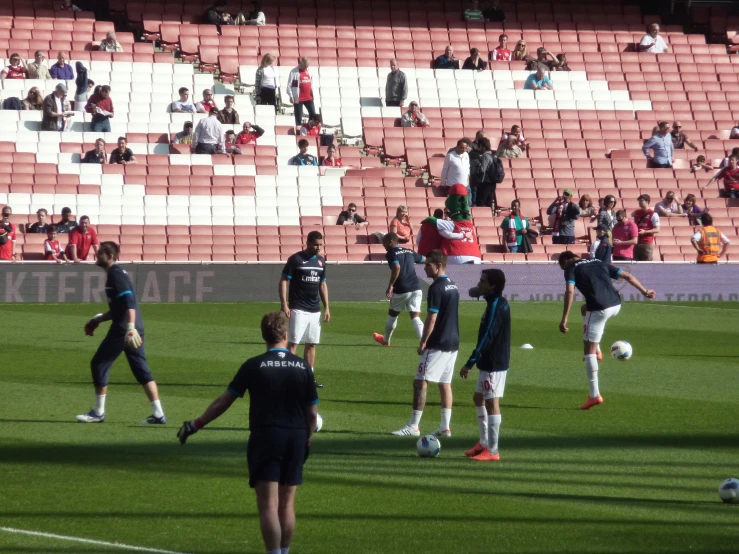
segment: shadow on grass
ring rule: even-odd
[[[227,384],[184,383],[173,383],[156,381],[159,387],[211,387],[222,388],[225,390]],[[84,381],[55,381],[54,384],[69,385],[85,385],[90,386],[93,384],[88,380]],[[117,387],[122,386],[141,387],[140,383],[134,382],[109,382],[108,385]]]

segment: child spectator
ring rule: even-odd
[[[242,151],[238,147],[237,145],[235,132],[232,130],[228,130],[225,134],[225,149],[227,154],[234,155],[241,155]]]
[[[44,249],[45,259],[49,261],[54,261],[60,264],[68,260],[57,239],[58,235],[56,227],[50,226],[47,233],[47,240],[44,241]]]
[[[42,208],[37,211],[37,217],[38,221],[29,226],[26,232],[29,233],[38,233],[36,234],[48,233],[51,228],[55,228],[51,225],[45,222],[48,215],[48,211]]]

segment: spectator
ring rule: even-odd
[[[519,158],[523,156],[523,154],[520,148],[517,143],[518,142],[515,135],[509,134],[504,142],[500,144],[495,155],[500,158]]]
[[[520,201],[516,199],[511,202],[510,214],[504,218],[500,225],[503,236],[503,243],[506,247],[507,253],[518,253],[522,242],[523,235],[526,234],[530,226],[528,219],[520,214]]]
[[[561,53],[556,56],[557,63],[553,65],[553,71],[571,71],[568,65],[565,53]]]
[[[77,219],[73,219],[72,212],[71,208],[67,207],[63,207],[61,214],[61,219],[56,225],[57,231],[61,234],[68,234],[72,229],[76,228],[78,224],[76,220]]]
[[[659,132],[644,143],[642,150],[652,168],[672,168],[674,151],[672,137],[669,135],[670,127],[669,123],[663,121],[658,124]],[[654,152],[653,157],[650,157],[649,152],[651,148]]]
[[[262,58],[260,66],[256,71],[254,92],[256,104],[276,106],[277,94],[277,85],[279,77],[278,70],[274,65],[275,57],[267,52]]]
[[[221,124],[218,120],[217,116],[218,114],[217,110],[212,110],[207,118],[201,119],[196,126],[194,131],[192,152],[198,154],[206,154],[225,153],[224,134]]]
[[[396,211],[396,216],[394,217],[389,225],[389,232],[397,234],[399,243],[405,244],[410,242],[412,230],[410,225],[408,207],[404,205],[399,205]]]
[[[98,138],[95,142],[95,149],[87,152],[81,161],[81,163],[86,163],[105,164],[106,154],[105,148],[106,144],[105,140],[102,138]]]
[[[66,249],[66,256],[72,263],[80,263],[88,259],[91,247],[95,256],[98,250],[99,242],[95,229],[90,226],[90,220],[88,216],[82,216],[77,227],[70,231],[69,236],[69,242]]]
[[[684,149],[686,144],[692,148],[697,152],[698,149],[689,139],[686,134],[681,131],[682,127],[681,122],[675,121],[673,124],[673,129],[671,135],[672,140],[674,149]]]
[[[633,215],[635,224],[638,228],[638,239],[634,251],[634,261],[652,261],[655,235],[659,233],[660,229],[660,216],[649,207],[651,199],[648,194],[643,194],[638,197],[639,209],[635,211]]]
[[[526,41],[522,39],[518,41],[514,50],[512,54],[512,61],[527,61],[528,56],[527,45]]]
[[[236,136],[234,131],[229,129],[225,133],[225,141],[224,145],[226,154],[235,155],[242,155],[242,152],[238,146],[236,142]]]
[[[475,163],[475,173],[470,175],[470,182],[476,184],[476,190],[471,186],[472,205],[494,209],[496,205],[496,188],[503,180],[505,176],[505,172],[502,164],[499,159],[491,150],[490,140],[485,137],[478,138],[479,147],[481,152],[478,163]]]
[[[75,79],[75,77],[73,69],[67,62],[68,57],[66,52],[60,51],[57,57],[58,62],[52,65],[49,71],[52,79],[65,80],[70,81]]]
[[[0,80],[11,79],[23,79],[27,78],[27,69],[19,54],[13,53],[10,57],[9,64],[0,73]]]
[[[43,113],[41,127],[41,131],[63,131],[68,123],[68,119],[74,115],[73,112],[65,110],[65,101],[67,92],[67,88],[64,84],[60,83],[56,85],[54,92],[47,96],[43,102]]]
[[[598,212],[597,221],[598,225],[605,227],[608,231],[612,231],[616,222],[616,212],[615,210],[616,200],[614,196],[609,194],[603,200],[603,205]]]
[[[580,199],[578,203],[580,210],[580,217],[587,218],[591,221],[597,218],[597,212],[596,208],[593,204],[592,199],[589,194],[583,194]]]
[[[591,258],[599,260],[607,264],[612,264],[612,258],[613,249],[612,240],[612,232],[602,225],[598,225],[596,228],[596,240],[593,241],[590,251]]]
[[[315,119],[316,113],[314,103],[314,97],[312,87],[312,76],[308,70],[309,66],[309,59],[305,57],[301,57],[299,61],[299,65],[291,71],[288,77],[288,95],[290,103],[294,105],[294,116],[296,129],[299,129],[302,124],[303,107],[307,110],[309,119]]]
[[[43,110],[43,97],[41,93],[37,87],[32,87],[28,92],[27,96],[22,102],[22,110]]]
[[[668,191],[662,201],[656,204],[655,209],[660,218],[665,217],[669,218],[674,217],[687,217],[687,214],[683,212],[681,204],[675,199],[675,193],[672,191]]]
[[[714,226],[712,216],[708,213],[703,215],[701,227],[691,238],[691,243],[697,252],[697,263],[705,264],[718,263],[718,261],[725,253],[730,241],[721,231]]]
[[[77,12],[82,11],[82,9],[72,3],[72,0],[62,0],[62,2],[58,9],[61,11],[66,11]]]
[[[659,34],[660,26],[656,23],[648,25],[647,32],[638,45],[638,52],[644,52],[656,54],[667,52],[667,46],[665,42]]]
[[[416,236],[416,251],[425,257],[431,250],[441,250],[442,238],[438,230],[437,224],[432,220],[423,222]],[[445,215],[444,210],[440,209],[436,209],[433,214],[433,217],[439,220],[444,219],[448,219]]]
[[[242,130],[238,135],[236,143],[239,145],[244,145],[252,143],[256,144],[259,137],[263,136],[265,131],[260,126],[251,124],[250,122],[245,122],[243,125]]]
[[[48,211],[42,208],[36,211],[37,218],[37,222],[34,223],[27,227],[26,232],[27,233],[37,234],[46,233],[51,226],[51,225],[45,222],[48,216]]]
[[[336,224],[345,226],[350,225],[354,225],[358,228],[362,225],[367,225],[368,223],[366,219],[358,214],[356,203],[349,203],[346,210],[340,213]]]
[[[197,113],[210,113],[211,111],[215,111],[217,116],[218,112],[218,108],[213,98],[213,92],[209,89],[204,89],[202,94],[203,96],[203,100],[195,104],[196,109]]]
[[[536,73],[529,76],[525,81],[524,88],[528,90],[552,90],[553,88],[552,84],[544,69],[540,66],[536,69]]]
[[[188,145],[192,146],[194,134],[193,133],[193,122],[188,121],[183,124],[183,130],[175,134],[174,140],[174,144],[181,144]]]
[[[344,167],[340,158],[336,157],[337,148],[333,144],[327,147],[327,154],[323,160],[321,165],[328,167]]]
[[[100,42],[99,50],[105,52],[112,53],[116,53],[123,52],[123,49],[121,45],[117,40],[115,33],[113,31],[109,31],[106,36],[106,39]]]
[[[529,57],[527,64],[526,69],[532,71],[541,69],[545,72],[550,71],[559,66],[559,61],[554,55],[543,47],[539,47],[537,50],[537,55],[536,59]]]
[[[306,123],[301,126],[299,135],[303,136],[320,136],[322,129],[322,120],[320,115],[316,115]]]
[[[403,107],[408,94],[408,85],[405,73],[400,70],[397,59],[390,59],[390,66],[391,70],[387,75],[385,91],[385,96],[386,106],[391,107],[396,106]]]
[[[218,112],[218,117],[219,121],[223,124],[235,125],[239,125],[240,121],[238,112],[233,108],[235,100],[234,95],[226,95],[224,99],[225,105],[223,109]]]
[[[228,12],[225,11],[225,7],[227,3],[227,0],[215,0],[214,4],[206,11],[203,17],[203,23],[209,25],[215,25],[220,27],[222,25],[234,25],[235,23]]]
[[[34,55],[34,61],[26,65],[27,71],[27,79],[51,80],[52,78],[46,65],[43,63],[46,57],[43,51],[37,50]]]
[[[16,225],[10,222],[12,214],[12,208],[7,205],[2,208],[2,218],[0,221],[0,245],[0,261],[10,261],[14,262],[17,260],[16,245],[16,240],[17,230]]]
[[[179,99],[170,103],[170,111],[173,113],[195,113],[198,111],[196,107],[192,102],[189,89],[185,87],[181,87],[178,91],[179,95]]]
[[[475,140],[471,144],[470,153],[469,151],[471,163],[474,158],[479,158],[482,154],[479,141],[483,138],[487,138],[485,130],[478,130],[475,135]]]
[[[484,61],[480,55],[478,48],[472,48],[470,51],[470,55],[465,61],[461,69],[480,70],[485,70],[487,67],[487,62]]]
[[[702,210],[696,205],[696,198],[694,194],[688,194],[685,198],[682,207],[685,214],[687,214],[688,219],[691,226],[700,225],[701,221]]]
[[[730,140],[732,140],[739,139],[739,123],[737,123],[737,125],[732,128],[730,132]]]
[[[288,161],[288,165],[295,166],[318,166],[316,158],[307,152],[310,144],[307,139],[301,139],[298,141],[299,153]]]
[[[114,117],[114,107],[110,96],[111,86],[105,85],[100,88],[99,93],[93,94],[88,100],[86,107],[86,111],[92,115],[91,128],[93,132],[111,132],[110,119]]]
[[[459,60],[454,56],[454,52],[452,46],[450,45],[445,48],[445,54],[437,57],[434,63],[434,69],[459,69]]]
[[[553,244],[574,244],[575,240],[575,223],[580,215],[580,211],[579,206],[571,201],[572,197],[572,191],[566,188],[547,209],[547,214],[555,216],[553,227],[552,238]]]
[[[52,226],[46,226],[49,228],[46,230],[47,238],[44,242],[44,253],[46,261],[53,261],[60,264],[68,261],[65,253],[62,249],[59,241],[57,240],[58,232],[56,228]]]
[[[492,61],[506,61],[506,62],[511,60],[511,51],[507,47],[508,36],[505,34],[501,34],[499,37],[499,46],[490,52],[489,53],[489,60]]]
[[[739,158],[739,147],[736,147],[732,149],[731,153],[726,156],[722,161],[719,167],[719,170],[723,168],[728,167],[730,159],[733,156]]]
[[[521,127],[518,125],[513,125],[509,133],[503,133],[499,142],[499,145],[505,143],[509,135],[515,136],[517,141],[518,146],[523,150],[524,149],[528,150],[528,144],[525,138],[522,133]]]
[[[259,2],[252,2],[249,12],[242,24],[245,25],[264,26],[266,23],[266,18],[264,13]]]
[[[724,179],[724,189],[725,193],[728,198],[739,198],[739,157],[732,155],[729,159],[729,165],[719,170],[709,181],[706,185],[699,188],[702,190],[720,179]]]
[[[448,152],[445,158],[442,169],[440,186],[448,188],[456,184],[461,184],[469,188],[470,161],[468,152],[471,147],[471,140],[464,138],[458,141],[456,147]]]
[[[420,110],[419,104],[415,101],[411,101],[408,109],[401,118],[401,127],[429,127],[429,122],[425,115]]]
[[[706,158],[704,155],[700,155],[696,157],[696,159],[691,166],[691,172],[695,174],[696,173],[700,173],[701,170],[707,172],[715,170],[715,168],[711,165],[706,162]]]
[[[506,16],[502,9],[500,9],[499,4],[499,0],[493,0],[487,8],[483,10],[483,15],[486,21],[491,22],[506,22]]]
[[[77,73],[77,76],[75,80],[76,89],[75,90],[75,111],[84,111],[82,107],[88,101],[89,87],[88,72],[83,63],[78,61],[75,65]]]
[[[620,210],[616,212],[616,218],[617,222],[612,231],[613,260],[629,261],[633,260],[634,249],[638,239],[638,227],[633,221],[629,220],[624,210]]]
[[[137,163],[136,158],[131,149],[127,148],[127,139],[124,137],[119,137],[117,142],[118,148],[113,151],[110,156],[109,161],[110,164],[133,164]]]

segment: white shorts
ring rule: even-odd
[[[291,315],[289,323],[288,343],[297,344],[303,342],[310,344],[319,344],[321,331],[321,312],[312,313],[299,310],[291,310]]]
[[[605,329],[605,325],[608,319],[615,316],[619,313],[621,306],[619,305],[604,310],[592,311],[586,311],[584,318],[584,325],[583,340],[592,343],[600,343]]]
[[[487,400],[495,398],[502,398],[504,395],[506,381],[507,371],[488,371],[480,370],[478,380],[475,388],[476,393],[482,393],[484,399]]]
[[[458,351],[449,352],[428,349],[422,354],[415,379],[431,382],[450,384],[454,373],[456,359]]]
[[[422,304],[422,291],[420,290],[410,292],[397,294],[393,293],[390,300],[390,310],[397,312],[401,312],[406,310],[410,313],[415,312],[420,313]]]

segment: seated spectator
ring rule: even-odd
[[[123,52],[123,49],[121,45],[117,40],[115,33],[113,31],[109,31],[106,36],[106,39],[100,42],[99,50],[105,52],[114,53]]]
[[[356,227],[369,224],[365,218],[358,214],[356,203],[349,203],[346,210],[341,212],[337,220],[336,224],[345,226],[350,225],[355,225]]]
[[[307,152],[310,144],[308,140],[304,139],[298,140],[299,153],[288,161],[288,165],[295,166],[318,166],[318,163],[315,157]]]
[[[106,154],[105,146],[106,144],[104,138],[98,138],[95,142],[95,149],[87,152],[81,161],[81,163],[86,163],[105,164]]]
[[[68,119],[72,117],[74,113],[66,109],[66,102],[67,88],[64,84],[60,83],[56,85],[54,92],[47,96],[42,103],[43,113],[41,127],[41,131],[63,131],[68,123]]]
[[[61,11],[67,11],[76,12],[83,11],[82,9],[72,3],[72,0],[62,0],[62,2],[58,9]]]
[[[266,18],[264,13],[262,10],[260,2],[252,2],[248,15],[245,16],[243,22],[239,22],[240,24],[245,25],[264,26],[266,23]]]
[[[704,155],[700,155],[696,157],[696,159],[691,165],[691,173],[700,173],[702,169],[702,171],[707,172],[715,170],[715,168],[711,165],[706,162],[706,158]]]
[[[27,69],[19,54],[13,53],[10,58],[9,65],[0,72],[0,80],[11,79],[23,79],[27,78]]]
[[[434,63],[434,69],[459,69],[459,60],[454,56],[454,52],[452,46],[450,45],[445,48],[445,54],[437,57]]]
[[[671,132],[671,136],[673,144],[673,149],[684,149],[686,144],[692,148],[696,151],[699,149],[689,140],[686,134],[681,131],[682,127],[681,122],[675,121],[673,124],[673,128]]]
[[[523,235],[526,234],[530,226],[528,219],[520,214],[520,201],[516,199],[511,202],[510,214],[504,218],[500,225],[502,232],[503,243],[506,247],[507,253],[518,253],[522,242]]]
[[[236,136],[234,130],[227,130],[225,133],[225,139],[224,146],[227,154],[232,155],[242,155],[242,151],[238,147],[236,141]]]
[[[603,200],[603,205],[599,210],[597,218],[598,224],[606,228],[610,231],[612,230],[616,222],[616,209],[615,211],[616,200],[614,196],[609,194]]]
[[[713,217],[708,213],[703,215],[700,229],[691,236],[691,244],[697,252],[697,263],[702,264],[708,263],[715,264],[725,253],[730,241],[720,230],[713,225]]]
[[[47,233],[48,229],[53,228],[53,226],[45,222],[48,215],[48,211],[42,208],[36,211],[37,217],[37,222],[33,223],[27,228],[26,233]]]
[[[728,166],[729,165],[729,161],[732,156],[739,158],[739,147],[736,147],[732,149],[731,153],[726,156],[722,161],[719,167],[719,169],[721,169]]]
[[[524,89],[531,90],[552,90],[553,88],[552,84],[544,69],[540,66],[536,71],[536,73],[529,76],[526,80],[524,85]]]
[[[655,210],[660,217],[687,217],[687,214],[683,212],[681,204],[676,200],[674,191],[668,191],[663,200],[656,204]]]
[[[22,102],[22,110],[43,110],[43,97],[41,93],[37,87],[32,87],[28,92],[27,96]]]
[[[622,261],[633,260],[634,248],[637,243],[639,230],[637,226],[633,221],[629,220],[624,210],[618,210],[616,213],[616,225],[613,226],[612,235],[613,259]]]
[[[216,109],[209,112],[209,116],[200,120],[195,128],[193,136],[193,145],[190,151],[197,154],[205,154],[226,153],[222,126],[217,117],[218,113]]]
[[[545,72],[552,71],[555,67],[559,67],[559,62],[555,56],[543,47],[537,48],[537,55],[536,59],[529,57],[526,68],[528,70],[533,71],[541,69]]]
[[[501,34],[499,37],[499,46],[497,47],[489,53],[489,61],[511,61],[511,51],[507,47],[508,36],[505,34]]]
[[[739,139],[739,122],[736,126],[731,129],[730,136],[730,140]]]
[[[74,70],[67,62],[68,57],[67,52],[61,51],[57,57],[57,62],[50,67],[49,71],[52,79],[64,80],[68,80],[70,81],[75,80]]]
[[[389,225],[389,232],[397,234],[399,239],[398,243],[408,243],[410,240],[412,231],[409,219],[408,207],[404,205],[399,205],[396,211],[396,216],[394,217]]]
[[[699,188],[702,190],[720,179],[724,179],[724,189],[725,193],[728,198],[739,198],[739,158],[735,156],[731,156],[729,159],[729,165],[719,170],[706,185]]]
[[[683,212],[687,215],[688,219],[690,225],[699,225],[701,220],[701,216],[703,212],[696,204],[696,198],[694,194],[688,194],[685,198],[682,206]]]
[[[593,204],[592,199],[589,194],[583,194],[579,200],[578,205],[580,209],[580,213],[581,217],[586,218],[592,221],[597,217],[597,212],[596,208]]]
[[[335,156],[337,151],[336,146],[332,145],[327,148],[327,154],[323,160],[321,165],[328,167],[343,167],[341,159]]]
[[[219,121],[223,124],[237,125],[240,124],[239,113],[233,108],[235,100],[234,95],[228,95],[224,97],[225,107],[218,112],[218,117]]]
[[[76,228],[78,224],[76,220],[72,214],[72,210],[68,207],[63,207],[61,214],[61,220],[55,225],[57,230],[60,234],[65,234],[69,233],[72,229]]]
[[[118,148],[111,153],[109,160],[109,164],[122,164],[137,163],[136,158],[131,149],[127,148],[127,139],[124,137],[119,137],[117,144],[118,144]]]
[[[170,111],[173,113],[195,113],[198,111],[190,98],[190,90],[186,87],[181,87],[178,91],[179,99],[174,101],[170,105]]]
[[[568,65],[565,53],[562,53],[556,56],[557,65],[553,65],[553,71],[571,71]]]
[[[571,201],[572,197],[572,193],[571,189],[565,189],[554,201],[547,209],[547,215],[555,215],[552,234],[552,240],[553,244],[574,244],[575,240],[575,221],[579,218],[580,214],[579,206]]]
[[[238,135],[236,143],[239,145],[243,145],[252,143],[256,144],[259,137],[263,136],[265,131],[260,126],[251,124],[250,122],[245,122],[243,125],[242,130]]]
[[[667,52],[667,46],[665,42],[659,34],[660,27],[657,23],[653,23],[647,27],[647,33],[641,40],[638,46],[638,52],[646,52],[656,54]]]
[[[508,139],[509,135],[515,136],[517,141],[518,146],[522,149],[528,149],[528,144],[525,138],[522,133],[521,127],[518,125],[513,125],[509,133],[503,133],[499,142],[499,145],[504,143]]]
[[[234,25],[235,21],[231,17],[229,13],[225,11],[227,0],[215,0],[214,4],[206,11],[203,17],[203,24],[214,25],[218,26],[225,25]]]
[[[401,127],[425,127],[429,126],[429,122],[425,115],[420,110],[418,102],[412,101],[409,105],[408,109],[401,118]]]
[[[590,251],[590,257],[601,261],[608,264],[612,263],[613,244],[612,233],[607,227],[599,224],[596,228],[596,239],[592,243]]]
[[[255,85],[254,89],[255,101],[257,105],[269,105],[276,106],[277,96],[278,77],[279,75],[277,67],[274,66],[275,57],[267,52],[262,58],[260,66],[257,70],[255,76]]]
[[[91,126],[92,132],[111,132],[110,119],[114,117],[114,107],[110,96],[111,86],[105,85],[100,87],[99,93],[94,94],[89,98],[85,110],[92,115]]]
[[[80,263],[88,259],[91,247],[95,256],[98,250],[99,242],[95,229],[90,226],[90,221],[88,216],[82,216],[78,226],[70,231],[69,236],[69,242],[65,252],[68,259],[74,263]]]
[[[307,123],[303,123],[300,129],[300,136],[318,136],[321,134],[322,126],[322,120],[320,115],[315,115],[309,119]]]
[[[499,0],[493,0],[486,9],[483,10],[483,16],[487,22],[506,22],[506,16],[503,10],[499,6]]]
[[[179,144],[192,145],[193,141],[193,124],[190,120],[184,123],[182,131],[175,134],[174,140],[174,144]]]
[[[527,49],[527,45],[526,41],[522,39],[518,41],[514,50],[512,54],[512,61],[526,61],[529,57]]]
[[[46,232],[47,238],[44,242],[44,253],[46,261],[54,261],[57,263],[69,262],[64,251],[62,249],[59,241],[57,240],[58,236],[58,232],[56,228],[52,226],[47,226],[48,230]]]
[[[76,88],[75,93],[75,111],[83,111],[82,105],[86,105],[90,89],[87,69],[82,62],[78,61],[75,65],[77,73],[75,81]]]
[[[487,69],[487,62],[484,61],[480,55],[478,48],[472,48],[470,51],[470,55],[465,61],[461,69],[482,70]]]
[[[34,62],[27,64],[27,78],[30,79],[51,80],[52,78],[46,65],[43,63],[46,57],[43,51],[37,50],[34,56]]]
[[[197,113],[209,113],[212,111],[218,111],[218,107],[213,99],[213,92],[209,89],[205,89],[202,94],[203,96],[203,100],[195,104]]]
[[[499,158],[519,158],[523,156],[521,149],[518,145],[515,135],[509,134],[504,142],[500,144],[496,152],[496,156]]]

